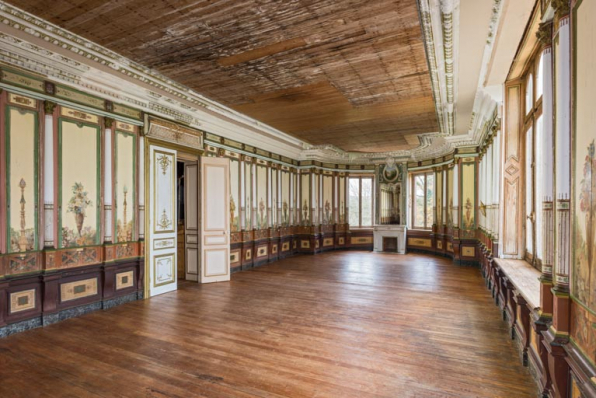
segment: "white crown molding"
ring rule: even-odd
[[[483,54],[482,64],[478,82],[477,91],[473,107],[472,117],[470,123],[470,130],[468,134],[473,140],[479,144],[485,139],[485,124],[491,120],[496,107],[498,107],[500,100],[497,102],[485,88],[486,79],[493,56],[495,42],[498,31],[500,25],[503,7],[505,0],[493,0],[493,8],[485,48]]]
[[[426,53],[428,61],[435,104],[440,131],[445,136],[450,136],[454,134],[455,118],[455,105],[457,97],[457,87],[458,69],[457,62],[459,50],[458,46],[459,28],[459,0],[417,0]]]

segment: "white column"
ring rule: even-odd
[[[112,176],[112,130],[111,126],[113,121],[109,119],[105,119],[104,144],[104,223],[105,227],[104,232],[104,242],[113,242],[112,232],[113,228],[112,218],[113,214],[112,209],[113,202],[112,199],[113,195],[112,188],[113,181]]]
[[[274,206],[272,198],[273,198],[272,185],[273,187],[272,180],[273,174],[271,165],[266,168],[267,172],[267,193],[266,197],[267,205],[267,216],[268,226],[273,227],[273,206]]]
[[[491,149],[491,171],[492,179],[491,183],[492,187],[491,192],[491,235],[495,237],[498,233],[498,225],[496,222],[497,218],[496,214],[498,211],[498,199],[497,195],[499,181],[498,168],[498,156],[497,152],[499,144],[497,137],[493,135],[493,143]],[[497,132],[494,133],[496,136]]]
[[[282,224],[283,202],[283,194],[282,179],[282,175],[281,168],[278,168],[276,173],[277,179],[277,191],[276,200],[277,216],[276,220],[278,225]]]
[[[54,187],[55,183],[54,156],[54,118],[53,114],[56,104],[46,101],[44,105],[45,110],[44,123],[44,161],[43,165],[44,177],[44,190],[43,194],[44,202],[44,247],[55,247],[54,234]]]
[[[542,163],[541,167],[542,187],[544,193],[542,199],[542,234],[543,238],[542,251],[542,274],[549,279],[552,278],[552,269],[554,261],[554,230],[553,197],[553,91],[552,83],[553,81],[552,58],[552,40],[551,25],[546,25],[543,29],[549,29],[545,33],[548,39],[542,54],[543,82],[543,135],[541,153],[542,151]]]
[[[456,227],[460,226],[459,225],[459,165],[455,163],[453,173],[453,226]]]
[[[500,158],[501,156],[501,146],[500,135],[502,135],[501,130],[495,132],[496,136],[495,135],[494,141],[495,149],[494,147],[493,165],[495,182],[494,185],[493,197],[494,209],[493,214],[494,236],[494,240],[497,241],[500,234],[499,214],[500,204],[500,193],[502,181],[501,166]]]
[[[481,159],[479,165],[479,177],[480,177],[478,182],[479,186],[478,193],[479,191],[479,199],[481,203],[486,204],[485,200],[486,176],[485,170],[486,160],[486,154],[484,154]],[[479,226],[484,229],[485,227],[485,218],[481,211],[479,214]]]
[[[447,216],[447,180],[448,169],[444,169],[442,175],[443,181],[442,188],[443,186],[442,205],[443,209],[442,214],[443,214],[443,218],[441,221],[441,226],[446,224]]]
[[[145,146],[144,137],[140,136],[139,139],[139,174],[138,172],[139,180],[139,193],[138,197],[139,203],[139,239],[144,240],[145,236],[145,171]]]
[[[289,209],[288,218],[288,225],[293,225],[294,223],[294,203],[295,205],[294,194],[295,190],[294,183],[295,179],[294,175],[290,170],[289,175],[289,201],[288,205]]]
[[[250,212],[251,210],[252,230],[257,228],[257,214],[258,199],[256,196],[256,165],[254,162],[251,166],[251,187],[252,185],[251,194],[251,206]]]
[[[557,239],[555,270],[555,284],[558,289],[567,290],[569,285],[569,269],[570,257],[569,248],[571,247],[570,236],[570,139],[570,36],[569,14],[559,19],[558,42],[560,47],[558,52],[560,56],[555,60],[557,75],[555,80],[556,84],[556,116],[556,138],[555,171],[556,187],[556,229]]]
[[[239,200],[240,212],[239,210],[240,224],[240,229],[245,231],[246,227],[246,210],[245,189],[246,191],[245,184],[245,163],[243,159],[239,162],[240,166],[239,178],[240,178]]]

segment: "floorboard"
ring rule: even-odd
[[[204,285],[181,282],[178,291],[19,334],[0,340],[0,397],[359,397],[535,397],[536,389],[529,373],[521,364],[513,342],[507,338],[507,328],[484,285],[478,269],[453,265],[450,260],[417,254],[399,255],[356,252],[333,252],[312,256],[295,257],[232,275],[232,282]]]

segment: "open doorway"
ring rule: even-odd
[[[176,191],[177,215],[177,271],[177,276],[178,280],[186,280],[185,263],[185,233],[184,229],[185,223],[185,209],[184,180],[185,162],[178,160],[177,163],[177,187]]]
[[[199,259],[199,206],[198,187],[199,181],[198,158],[195,156],[178,152],[177,165],[177,255],[178,259],[177,268],[177,276],[178,280],[183,280],[198,281]]]

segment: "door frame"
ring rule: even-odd
[[[183,163],[185,169],[184,194],[185,198],[184,203],[185,216],[184,231],[184,249],[185,253],[184,257],[185,261],[184,267],[185,279],[190,282],[195,282],[200,283],[199,279],[200,273],[200,225],[201,219],[200,215],[201,209],[200,184],[200,156],[195,155],[188,152],[178,151],[177,161]],[[189,185],[189,181],[186,174],[188,165],[194,165],[197,169],[197,178],[196,182],[197,198],[196,202],[197,208],[197,230],[196,234],[197,236],[197,268],[196,281],[189,278],[188,268],[188,243],[186,234],[188,227],[187,223],[188,219],[188,204],[186,196],[188,192]]]
[[[143,244],[144,248],[144,254],[143,299],[150,299],[149,285],[150,283],[150,259],[149,257],[151,248],[149,246],[146,239],[149,237],[148,230],[150,227],[149,217],[151,210],[150,192],[150,156],[149,149],[151,145],[160,146],[164,148],[178,152],[188,155],[195,156],[200,162],[200,158],[204,151],[202,148],[193,148],[181,145],[175,144],[162,140],[145,136],[143,136],[144,170],[144,179],[145,211],[144,215],[145,227]]]

